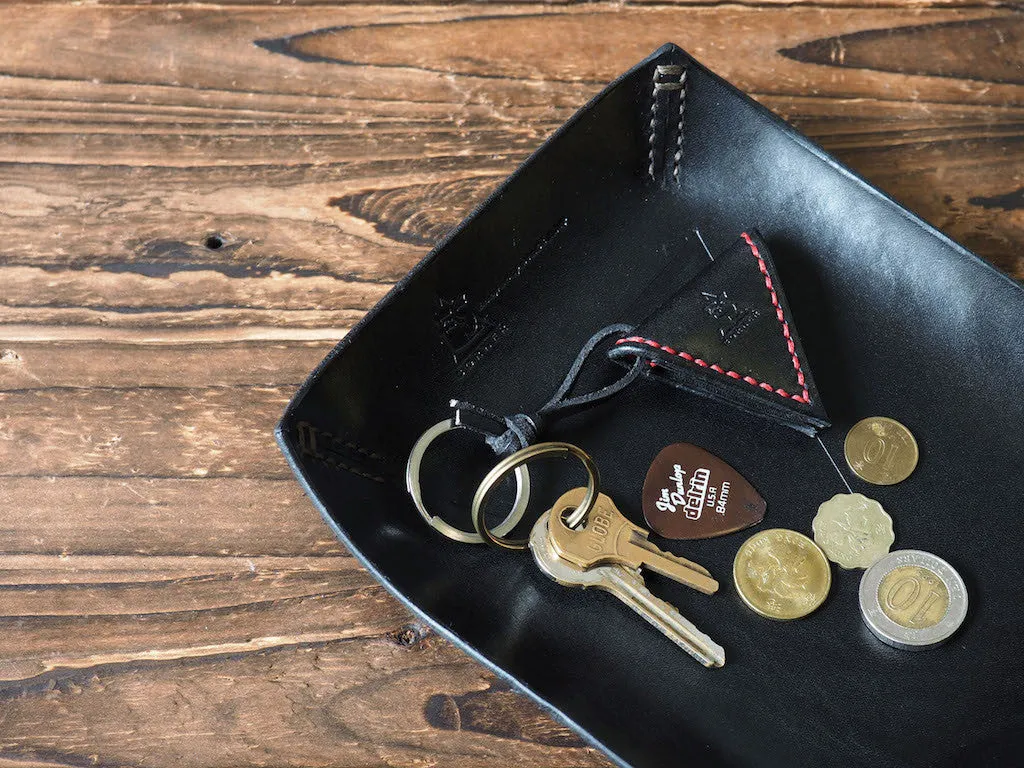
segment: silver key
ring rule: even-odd
[[[601,589],[609,592],[631,608],[653,626],[706,667],[722,667],[725,662],[725,650],[705,634],[700,631],[671,604],[654,596],[647,588],[639,572],[620,565],[605,565],[584,569],[560,557],[550,545],[548,533],[548,512],[538,519],[531,532],[529,546],[536,562],[542,572],[563,586]]]

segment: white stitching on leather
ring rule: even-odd
[[[654,70],[648,141],[649,145],[648,158],[649,162],[648,171],[651,180],[655,180],[655,150],[658,94],[662,91],[680,91],[680,101],[677,142],[673,171],[674,178],[678,181],[678,169],[682,151],[682,135],[686,72],[682,65],[672,64],[668,65],[657,65]],[[666,76],[678,76],[678,81],[663,82],[659,79]]]
[[[684,115],[686,96],[686,70],[684,69],[680,75],[679,83],[680,87],[679,104],[679,116],[677,128],[677,135],[676,150],[674,160],[673,175],[674,179],[678,184],[679,178],[679,170],[682,153],[682,148],[684,125]]]
[[[655,179],[654,155],[655,143],[655,132],[658,90],[658,76],[660,67],[656,67],[654,75],[651,102],[649,133],[649,175],[652,181]]]

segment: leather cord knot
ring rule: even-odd
[[[521,413],[503,418],[507,429],[499,435],[484,438],[487,443],[497,455],[503,457],[532,444],[541,428],[540,417]]]
[[[450,405],[454,411],[455,424],[472,429],[482,434],[486,442],[499,457],[505,457],[534,443],[546,424],[557,415],[566,415],[603,401],[624,389],[639,377],[644,363],[638,358],[631,369],[622,377],[611,384],[589,393],[571,397],[567,394],[577,380],[584,365],[596,348],[610,336],[628,334],[633,328],[623,323],[606,327],[593,335],[581,349],[561,384],[549,400],[533,414],[517,413],[510,416],[503,416],[465,401],[452,400]],[[493,430],[467,424],[463,416],[468,413],[479,417],[494,426]]]

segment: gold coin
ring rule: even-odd
[[[943,619],[950,605],[949,591],[939,576],[930,570],[917,565],[909,565],[895,568],[884,576],[878,587],[878,597],[881,608],[885,615],[901,627],[912,629],[926,629],[936,625]]]
[[[894,542],[894,531],[891,517],[886,513],[880,503],[861,494],[839,494],[821,504],[812,523],[814,540],[830,560],[847,569],[868,568],[887,553]]]
[[[733,571],[734,581],[741,598],[755,612],[768,618],[779,620],[792,620],[808,615],[820,606],[828,594],[831,584],[831,567],[823,552],[811,539],[795,531],[783,529],[770,529],[756,534],[745,541],[736,554]]]
[[[916,467],[919,457],[918,445],[913,435],[907,427],[892,419],[884,417],[869,417],[855,424],[847,434],[844,445],[846,461],[853,472],[864,481],[878,485],[892,485],[907,479]]]

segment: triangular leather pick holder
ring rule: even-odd
[[[608,353],[617,360],[641,358],[650,363],[649,376],[773,420],[813,436],[830,422],[822,405],[779,280],[766,245],[756,233],[743,233],[738,240],[663,304]]]

